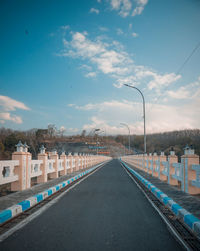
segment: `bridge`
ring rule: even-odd
[[[115,159],[105,156],[78,154],[68,154],[62,153],[59,157],[56,151],[47,154],[42,146],[37,160],[32,160],[27,147],[20,142],[17,146],[17,151],[13,153],[11,161],[0,161],[0,180],[1,184],[9,183],[11,190],[16,192],[0,198],[0,250],[135,250],[200,250],[200,201],[198,197],[200,193],[199,178],[199,157],[190,149],[186,149],[180,164],[174,152],[167,156],[154,154],[144,155],[128,155]],[[37,184],[33,186],[33,178]]]

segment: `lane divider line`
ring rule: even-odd
[[[21,213],[29,209],[42,201],[48,197],[52,195],[61,189],[67,186],[73,182],[92,172],[94,170],[104,164],[108,162],[107,161],[102,163],[101,163],[71,178],[47,189],[40,193],[32,196],[8,208],[0,212],[0,225],[13,218],[17,216]]]
[[[196,217],[192,214],[182,207],[166,194],[164,193],[150,182],[122,161],[120,162],[137,178],[160,200],[162,202],[178,217],[185,223],[187,227],[193,231],[199,238],[200,236],[200,219]]]

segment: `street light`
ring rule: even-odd
[[[120,123],[121,125],[126,126],[129,132],[129,155],[130,153],[130,130],[129,126],[125,123]]]
[[[145,119],[145,101],[143,93],[136,87],[126,84],[124,84],[125,86],[136,89],[141,95],[143,100],[143,111],[144,125],[144,153],[146,153],[146,126],[145,122],[146,124]]]
[[[96,152],[98,156],[98,145],[99,145],[99,142],[98,142],[98,133],[95,134],[97,135],[97,142],[96,142],[96,145],[97,145],[97,151]],[[98,128],[98,129],[95,129],[95,132],[99,132],[99,134],[104,132],[104,131],[100,131],[101,129]],[[100,132],[99,131],[100,131]]]

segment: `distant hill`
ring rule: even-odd
[[[199,129],[196,129],[192,130],[186,130],[167,132],[162,133],[148,134],[147,137],[147,152],[152,152],[150,153],[164,151],[168,155],[171,148],[172,147],[173,147],[177,155],[179,156],[183,155],[185,146],[187,145],[191,146],[195,149],[195,153],[199,155],[200,155],[200,131]],[[131,137],[131,147],[137,151],[138,150],[143,150],[143,139],[144,141],[143,135],[134,135],[132,136]],[[114,138],[118,142],[124,142],[126,146],[127,144],[128,146],[128,139],[127,135],[125,136],[119,135]]]
[[[92,150],[89,145],[95,146],[98,140],[99,146],[106,146],[106,151],[110,152],[111,156],[116,157],[128,152],[128,135],[107,136],[95,135],[90,136],[85,134],[80,135],[68,136],[58,134],[54,131],[50,131],[41,129],[33,129],[26,131],[15,131],[1,127],[0,130],[0,159],[11,159],[11,154],[15,151],[16,147],[15,146],[20,139],[23,143],[26,142],[30,146],[29,150],[35,159],[41,145],[44,144],[48,152],[55,148],[60,154],[62,151],[71,152],[92,153],[96,154],[98,152],[94,149]],[[150,153],[163,151],[168,155],[172,146],[179,157],[183,154],[184,150],[183,150],[186,145],[192,145],[198,155],[200,155],[200,132],[199,128],[194,130],[185,130],[168,132],[151,134],[147,134],[147,152]],[[131,153],[142,153],[144,148],[144,139],[143,135],[131,135]]]

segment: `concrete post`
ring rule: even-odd
[[[43,145],[40,149],[40,153],[38,155],[38,160],[42,160],[44,162],[41,165],[41,167],[42,175],[37,178],[37,183],[42,183],[47,182],[47,165],[48,155],[49,154],[45,153],[45,149]]]
[[[69,164],[70,168],[68,169],[68,173],[70,173],[70,175],[73,171],[73,166],[72,168],[73,162],[73,157],[71,153],[68,154]]]
[[[75,170],[73,171],[78,171],[79,169],[79,158],[78,153],[74,153],[74,156],[73,156],[75,160]]]
[[[168,156],[169,166],[169,184],[171,185],[178,186],[178,180],[173,178],[172,175],[176,174],[175,173],[175,166],[174,168],[172,164],[174,163],[178,163],[178,157],[176,156],[174,151],[170,151],[170,155]]]
[[[153,160],[153,165],[152,176],[158,176],[156,172],[155,171],[156,166],[156,162],[158,159],[157,153],[155,152],[154,152],[152,160]]]
[[[197,170],[194,170],[192,166],[193,165],[199,165],[199,156],[194,153],[194,150],[188,147],[186,147],[184,151],[184,155],[182,156],[181,157],[181,162],[183,163],[184,167],[184,187],[185,192],[186,192],[193,195],[198,194],[200,194],[200,187],[194,186],[192,183],[198,179],[197,176],[198,175],[197,172],[199,172],[200,168],[200,166],[197,166]],[[200,185],[199,183],[198,185]]]
[[[67,173],[66,157],[66,156],[65,152],[62,152],[61,156],[60,154],[60,159],[63,160],[63,164],[64,170],[60,171],[61,176],[68,174]]]
[[[83,169],[82,168],[82,155],[83,154],[79,153],[79,170]]]
[[[144,171],[147,172],[148,164],[148,155],[146,152],[144,155]]]
[[[51,179],[56,178],[58,178],[59,177],[58,172],[58,155],[56,150],[55,150],[51,153],[50,158],[51,159],[55,160],[55,162],[53,166],[54,166],[55,172],[49,174],[49,176]]]
[[[167,160],[167,158],[164,154],[164,152],[161,152],[161,155],[159,156],[160,164],[160,180],[165,181],[167,181],[167,177],[164,175],[163,176],[164,166],[162,163],[162,162],[166,162]]]
[[[27,152],[27,145],[24,149],[24,145],[20,142],[15,146],[17,147],[17,151],[12,154],[12,160],[18,160],[19,162],[19,166],[15,168],[15,174],[19,177],[18,181],[16,181],[11,183],[11,191],[20,191],[30,188],[30,181],[31,163],[31,154]]]
[[[84,153],[82,156],[82,169],[85,169],[85,163],[86,165],[85,159],[86,157]]]
[[[152,169],[151,171],[152,166],[152,162],[151,162],[153,159],[152,153],[149,153],[148,160],[148,167],[147,171],[150,175],[152,173]]]
[[[28,150],[29,146],[28,146],[25,141],[24,146],[24,151],[26,155],[26,189],[30,188],[31,186],[31,166],[32,154],[28,152]]]

